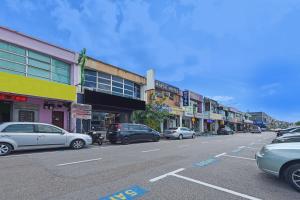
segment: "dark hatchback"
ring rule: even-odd
[[[156,142],[160,140],[160,134],[156,131],[152,129],[145,125],[140,124],[124,123],[117,123],[115,124],[111,124],[108,129],[107,132],[106,138],[113,144],[117,143],[128,144],[134,142],[138,142],[151,141]]]
[[[217,134],[220,135],[227,135],[234,134],[234,132],[230,127],[226,126],[224,127],[222,127],[217,130]]]

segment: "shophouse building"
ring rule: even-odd
[[[184,114],[182,118],[182,125],[191,129],[195,130],[197,132],[202,132],[204,131],[203,126],[203,96],[194,92],[187,90],[186,90],[182,92],[182,104],[184,112]]]
[[[75,130],[75,125],[71,119],[71,104],[76,102],[76,87],[74,86],[76,81],[73,75],[78,72],[78,68],[76,64],[76,54],[71,51],[45,42],[18,32],[0,26],[0,123],[10,121],[33,122],[41,122],[53,124],[70,131]]]
[[[89,130],[93,127],[96,131],[102,131],[105,133],[109,125],[113,123],[122,123],[131,122],[131,115],[134,110],[145,110],[145,102],[144,100],[146,81],[145,77],[109,64],[103,62],[92,58],[88,58],[84,72],[84,82],[83,87],[79,89],[78,96],[78,102],[84,104],[91,105],[92,109],[91,120],[84,120],[82,124],[82,120],[77,120],[78,131],[85,131]]]
[[[224,116],[221,114],[219,114],[219,106],[218,102],[212,99],[205,97],[204,98],[204,117],[203,115],[204,121],[204,132],[211,132],[216,133],[219,127],[224,125]]]
[[[248,112],[251,116],[251,120],[255,123],[253,124],[262,128],[270,128],[273,120],[270,116],[263,112]]]
[[[251,115],[248,113],[243,113],[243,120],[244,126],[244,130],[249,131],[250,131],[250,130],[253,125],[253,121],[251,119]]]
[[[154,70],[148,70],[147,73],[147,84],[146,97],[147,103],[151,103],[156,100],[162,100],[165,108],[170,114],[170,117],[164,121],[161,125],[161,131],[165,130],[166,129],[175,127],[182,126],[183,109],[181,107],[181,92],[179,88],[163,82],[155,79],[155,74]]]
[[[230,127],[232,130],[237,131],[237,120],[235,116],[236,116],[237,109],[236,109],[232,107],[223,106],[222,110],[225,112],[225,125]]]

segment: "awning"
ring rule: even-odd
[[[74,86],[53,82],[39,79],[17,75],[0,72],[0,92],[25,95],[28,96],[41,97],[45,98],[62,100],[69,101],[76,101],[76,87]]]
[[[118,96],[105,93],[87,90],[85,90],[84,95],[84,103],[92,105],[92,108],[95,109],[99,110],[116,111],[120,110],[123,111],[144,110],[145,110],[145,101]]]

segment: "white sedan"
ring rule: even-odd
[[[89,135],[74,133],[70,133],[56,126],[42,123],[20,122],[8,122],[0,125],[0,156],[7,155],[12,151],[21,150],[42,149],[47,148],[66,147],[70,147],[74,149],[80,149],[87,145],[89,145],[92,143],[92,139]]]

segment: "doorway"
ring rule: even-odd
[[[0,101],[0,123],[6,122],[10,122],[11,120],[11,102],[4,101]]]
[[[61,128],[64,128],[64,112],[62,111],[52,111],[52,124]]]

